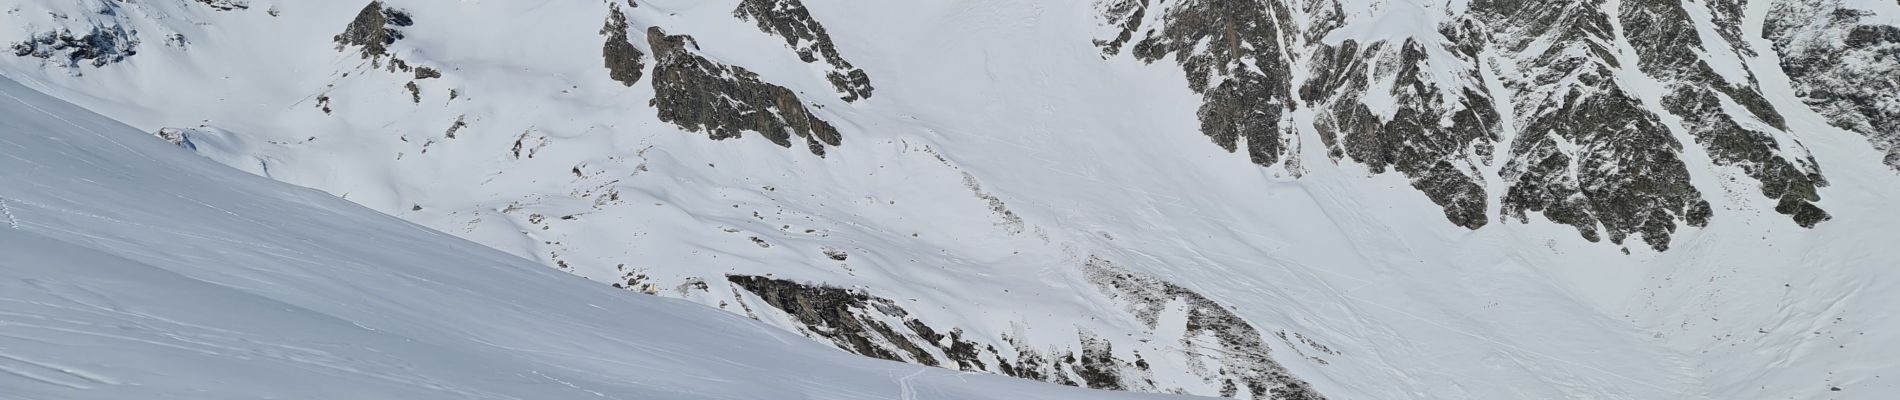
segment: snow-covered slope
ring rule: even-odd
[[[1879,60],[1886,43],[1875,10],[1850,22],[1788,17],[1787,1],[1056,1],[1052,2],[787,0],[250,2],[0,0],[8,14],[0,42],[25,44],[0,69],[36,88],[177,141],[225,164],[333,195],[606,284],[727,309],[862,355],[1092,387],[1261,398],[1878,398],[1898,386],[1900,325],[1884,307],[1900,301],[1892,287],[1900,176],[1882,164],[1881,101],[1879,66],[1825,70],[1784,68],[1783,51]],[[1871,88],[1850,100],[1819,94]]]
[[[685,302],[627,294],[328,196],[226,168],[100,116],[0,78],[0,328],[0,399],[763,399],[841,399],[1150,398],[874,360],[839,352],[763,324]]]

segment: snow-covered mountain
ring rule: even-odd
[[[0,398],[11,399],[594,399],[831,399],[1156,398],[1160,396],[1105,392],[860,358],[745,319],[685,302],[626,294],[312,191],[241,173],[153,139],[148,134],[4,80],[0,82],[0,255],[0,390]]]
[[[239,169],[309,188],[628,291],[684,299],[761,321],[859,355],[1096,388],[1254,398],[1879,398],[1900,389],[1900,324],[1889,315],[1900,258],[1896,148],[1900,2],[1803,0],[1609,1],[1220,0],[984,1],[697,0],[557,1],[0,0],[13,57],[0,57],[0,73]]]

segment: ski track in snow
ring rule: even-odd
[[[0,371],[5,373],[40,382],[75,389],[91,389],[90,384],[99,384],[110,385],[117,384],[109,378],[52,364],[35,361],[13,356],[0,351]],[[33,369],[43,370],[59,374],[62,378],[33,373]],[[77,379],[81,382],[74,382],[65,378]]]

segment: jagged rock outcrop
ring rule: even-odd
[[[733,12],[734,16],[742,20],[755,21],[761,30],[783,38],[788,46],[795,49],[801,60],[807,63],[823,61],[833,68],[826,73],[826,78],[842,95],[843,100],[849,102],[871,97],[874,89],[866,72],[854,66],[840,55],[832,39],[823,26],[813,18],[800,0],[744,0]]]
[[[120,12],[117,3],[105,3],[98,12],[100,18],[95,19],[78,33],[65,28],[37,33],[10,46],[14,56],[38,58],[62,67],[75,68],[84,65],[99,67],[123,61],[137,54],[140,43],[138,32],[116,22]]]
[[[227,11],[244,10],[249,8],[249,0],[196,0],[196,1],[214,9],[221,11]]]
[[[1115,341],[1078,329],[1076,342],[1067,347],[1039,348],[1016,337],[985,338],[968,336],[960,329],[940,330],[914,317],[895,302],[859,291],[757,276],[729,275],[726,280],[802,325],[801,331],[856,354],[968,371],[979,371],[1068,385],[1112,390],[1177,391],[1181,388],[1156,387],[1150,362],[1135,350],[1133,359],[1117,356]],[[1157,279],[1132,273],[1098,258],[1088,262],[1084,271],[1103,293],[1121,301],[1131,315],[1155,330],[1162,322],[1160,315],[1171,303],[1186,304],[1185,338],[1161,348],[1184,348],[1191,359],[1187,367],[1226,397],[1260,399],[1323,399],[1304,382],[1292,376],[1271,359],[1263,335],[1221,305],[1184,288]],[[739,298],[739,304],[749,312],[758,311]]]
[[[1483,46],[1481,35],[1454,28],[1450,30],[1461,39],[1475,43],[1457,47],[1448,41],[1431,43],[1412,38],[1399,42],[1379,41],[1363,44],[1348,38],[1337,45],[1319,44],[1310,61],[1311,77],[1301,86],[1301,98],[1318,111],[1314,126],[1333,158],[1346,156],[1381,173],[1390,168],[1408,176],[1413,186],[1444,209],[1446,217],[1457,225],[1475,230],[1488,223],[1486,191],[1477,166],[1491,163],[1496,142],[1499,138],[1499,117],[1478,70],[1466,66],[1479,65],[1477,50]],[[1458,61],[1457,65],[1432,65],[1446,59]],[[1308,37],[1325,36],[1323,30]]]
[[[388,8],[380,1],[373,1],[362,9],[342,33],[334,36],[333,40],[337,45],[337,50],[342,51],[351,46],[360,46],[361,58],[377,60],[390,55],[388,46],[403,38],[402,29],[413,25],[414,21],[409,13],[401,10]]]
[[[1504,77],[1514,93],[1517,134],[1502,174],[1509,187],[1503,197],[1502,213],[1524,220],[1527,212],[1539,212],[1554,222],[1575,226],[1585,238],[1596,242],[1606,235],[1615,244],[1635,233],[1656,250],[1668,249],[1671,234],[1682,224],[1704,226],[1712,213],[1710,205],[1691,184],[1679,143],[1656,114],[1648,109],[1615,73],[1622,63],[1615,48],[1616,34],[1601,1],[1571,2],[1541,1],[1480,1],[1472,4],[1474,14],[1495,30],[1498,46],[1521,75]]]
[[[1807,104],[1827,118],[1832,125],[1866,135],[1874,148],[1884,153],[1884,163],[1900,171],[1900,77],[1900,26],[1879,21],[1891,21],[1895,16],[1882,16],[1871,10],[1857,9],[1839,0],[1785,0],[1775,2],[1768,14],[1762,33],[1782,56],[1781,65],[1791,80],[1795,90]]]
[[[972,371],[994,372],[1032,379],[1066,382],[1052,377],[1059,375],[1047,365],[1047,359],[1033,350],[1023,349],[1013,362],[993,346],[979,346],[976,342],[964,339],[962,331],[954,329],[942,332],[914,318],[895,302],[854,290],[755,276],[731,275],[726,279],[739,288],[749,292],[802,325],[805,333],[829,340],[837,347],[858,354],[877,358]],[[1060,374],[1070,386],[1076,381]]]
[[[893,302],[857,291],[756,276],[732,275],[726,278],[731,283],[757,296],[767,304],[783,312],[805,326],[808,333],[827,339],[840,348],[857,354],[889,360],[912,362],[930,365],[939,365],[938,357],[917,344],[913,339],[883,320],[892,318],[900,321],[897,326],[908,328],[909,322],[903,320],[909,314]]]
[[[652,103],[658,110],[660,119],[691,131],[704,132],[716,140],[735,138],[748,131],[755,132],[781,146],[790,147],[792,136],[803,137],[810,152],[823,157],[826,146],[841,145],[841,135],[831,124],[817,117],[796,94],[787,88],[762,81],[758,75],[741,67],[719,64],[697,54],[697,44],[687,35],[668,35],[657,26],[647,30],[647,40],[656,62],[651,80],[656,95]]]
[[[828,340],[841,349],[865,356],[970,371],[981,371],[1077,386],[1080,381],[1069,370],[1101,371],[1112,368],[1112,364],[1079,366],[1071,353],[1055,354],[1054,360],[1025,345],[1009,346],[1000,352],[994,345],[979,345],[976,341],[965,339],[960,329],[941,331],[911,317],[907,311],[895,302],[859,291],[757,276],[729,275],[726,279],[738,288],[750,293],[802,325],[802,332]],[[1098,372],[1096,381],[1102,381]]]
[[[369,66],[395,73],[413,74],[413,80],[402,85],[401,89],[407,93],[413,104],[421,104],[424,96],[423,89],[415,80],[439,78],[443,76],[440,69],[422,66],[414,66],[396,54],[390,46],[404,38],[404,29],[416,24],[412,14],[404,10],[388,7],[381,1],[373,1],[361,9],[343,32],[333,37],[336,51],[348,51],[354,46],[361,59],[367,60]],[[326,94],[319,102],[319,106],[328,114],[330,110]],[[451,89],[450,95],[451,101],[457,94]]]
[[[626,17],[618,3],[609,3],[609,16],[600,33],[607,37],[603,49],[604,66],[609,72],[610,78],[627,86],[632,86],[643,76],[645,66],[643,61],[645,54],[633,45],[628,34],[629,25]]]
[[[1236,0],[1185,0],[1173,3],[1152,3],[1148,0],[1113,0],[1104,4],[1103,13],[1109,24],[1123,27],[1116,38],[1096,41],[1106,55],[1117,55],[1132,41],[1131,55],[1147,63],[1173,56],[1185,72],[1190,89],[1206,97],[1198,112],[1201,132],[1230,152],[1238,151],[1243,143],[1252,162],[1264,166],[1275,165],[1286,155],[1292,128],[1287,114],[1294,106],[1290,60],[1294,60],[1295,25],[1284,3],[1276,1]],[[1157,26],[1142,26],[1150,13],[1161,13]]]
[[[1807,154],[1801,143],[1789,132],[1781,114],[1760,94],[1755,76],[1738,58],[1733,61],[1735,71],[1720,72],[1706,59],[1747,52],[1743,42],[1723,42],[1723,37],[1701,38],[1687,8],[1690,3],[1662,0],[1623,1],[1619,16],[1625,35],[1638,56],[1640,70],[1667,86],[1661,105],[1680,119],[1683,126],[1719,165],[1735,166],[1761,182],[1761,194],[1778,201],[1776,211],[1791,216],[1797,224],[1809,228],[1832,217],[1812,203],[1820,199],[1816,188],[1827,185],[1815,160]],[[1740,10],[1740,0],[1721,0],[1708,2],[1716,10]],[[1740,26],[1739,16],[1718,12],[1736,19],[1725,26]]]
[[[1287,114],[1302,107],[1313,110],[1313,128],[1333,158],[1362,162],[1375,172],[1398,171],[1442,208],[1453,224],[1474,229],[1489,223],[1487,193],[1502,191],[1501,213],[1524,222],[1532,212],[1574,227],[1587,239],[1621,243],[1632,234],[1662,251],[1680,225],[1704,226],[1714,210],[1690,181],[1680,142],[1665,117],[1679,117],[1685,131],[1721,165],[1736,167],[1761,182],[1761,194],[1778,202],[1777,210],[1810,227],[1830,217],[1813,204],[1826,179],[1757,88],[1751,73],[1733,83],[1697,54],[1705,46],[1722,46],[1709,54],[1750,54],[1739,28],[1743,5],[1721,0],[1705,6],[1720,28],[1712,39],[1701,38],[1685,7],[1704,7],[1660,1],[1635,1],[1608,8],[1605,2],[1477,1],[1465,10],[1418,18],[1439,19],[1437,30],[1368,39],[1330,36],[1364,14],[1347,12],[1338,1],[1301,2],[1304,31],[1297,31],[1284,2],[1194,0],[1166,4],[1141,0],[1110,0],[1101,4],[1102,15],[1118,34],[1095,42],[1108,56],[1127,50],[1148,63],[1172,55],[1187,74],[1189,88],[1206,96],[1200,112],[1202,132],[1232,152],[1245,143],[1251,160],[1265,166],[1282,161],[1294,127]],[[1632,88],[1643,84],[1623,75],[1631,68],[1668,86],[1662,109],[1653,109]],[[1493,166],[1502,156],[1503,187],[1487,188],[1481,166]],[[1495,104],[1502,95],[1513,99],[1508,122]],[[1489,68],[1505,86],[1503,94],[1486,83]],[[1636,54],[1624,54],[1620,42],[1632,42]],[[1504,125],[1515,127],[1504,144]],[[1618,24],[1631,30],[1619,37]],[[1295,78],[1295,66],[1308,72]],[[1494,148],[1509,145],[1501,155]]]

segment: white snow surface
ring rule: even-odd
[[[1117,355],[1137,349],[1157,363],[1179,359],[1178,332],[1148,330],[1090,287],[1077,267],[1091,255],[1174,282],[1229,306],[1263,332],[1295,332],[1339,352],[1328,356],[1300,343],[1269,340],[1277,360],[1328,397],[1343,399],[1600,399],[1881,398],[1900,391],[1899,246],[1899,176],[1890,173],[1860,135],[1830,127],[1796,99],[1769,53],[1745,61],[1829,175],[1820,204],[1836,217],[1814,229],[1796,227],[1737,172],[1688,156],[1697,185],[1716,207],[1711,225],[1679,231],[1668,253],[1586,242],[1569,227],[1542,220],[1497,222],[1475,231],[1455,227],[1402,177],[1329,161],[1315,132],[1301,131],[1301,177],[1221,151],[1196,130],[1199,102],[1172,63],[1103,57],[1088,41],[1100,28],[1087,1],[920,0],[899,2],[805,1],[848,60],[871,74],[875,97],[849,104],[779,40],[729,15],[737,0],[652,0],[627,10],[639,48],[647,25],[694,36],[710,59],[747,68],[793,90],[842,131],[845,143],[822,158],[753,137],[715,142],[656,119],[647,78],[630,88],[608,79],[599,57],[605,4],[585,1],[390,0],[415,14],[416,26],[391,48],[411,64],[444,70],[445,78],[422,80],[420,105],[402,87],[411,77],[376,69],[330,42],[365,1],[252,1],[249,10],[216,12],[186,1],[124,3],[115,20],[135,26],[146,44],[124,63],[67,70],[29,58],[0,57],[0,70],[25,84],[146,131],[175,126],[210,132],[199,153],[247,171],[323,191],[403,219],[603,282],[623,282],[630,270],[649,275],[657,293],[742,313],[727,289],[674,289],[691,278],[723,285],[723,273],[753,274],[864,289],[902,304],[923,321],[983,338],[1018,337],[1038,348],[1074,345],[1078,329],[1115,338]],[[9,347],[1,361],[55,396],[138,393],[132,387],[96,381],[234,385],[253,382],[227,374],[323,371],[279,394],[339,394],[331,383],[408,392],[433,385],[471,393],[532,397],[549,389],[670,397],[673,389],[736,397],[781,397],[758,386],[710,383],[751,373],[696,376],[707,384],[664,384],[721,366],[752,365],[807,398],[890,398],[913,367],[845,360],[794,335],[761,333],[761,325],[563,279],[418,228],[372,218],[316,193],[264,187],[124,133],[113,142],[21,136],[9,126],[4,195],[24,230],[0,231],[9,256],[7,274],[62,274],[80,261],[124,268],[68,277],[97,294],[17,283],[23,309],[97,331],[147,325],[149,333],[112,343],[145,343],[165,354],[97,360]],[[46,29],[45,12],[85,15],[99,2],[0,0],[12,23],[0,29],[0,44]],[[979,395],[1046,387],[934,370],[917,377],[942,394]],[[1340,34],[1386,40],[1430,32],[1413,24],[1381,25],[1427,7],[1401,2]],[[273,359],[270,369],[229,360],[208,372],[166,367],[170,359]],[[1158,374],[1154,379],[1196,395],[1217,390],[1194,376]],[[112,295],[161,278],[190,287],[136,297]],[[965,173],[1021,220],[1006,218],[965,184]],[[81,340],[89,336],[40,334],[18,341]],[[824,257],[826,246],[851,253],[843,264]],[[185,35],[186,47],[163,47],[168,32]],[[470,126],[448,139],[444,130],[462,116]],[[27,174],[37,165],[79,176]],[[318,111],[317,97],[329,97],[336,113]],[[93,130],[124,132],[88,118]],[[821,359],[839,370],[800,366]]]
[[[0,399],[759,399],[826,399],[1159,398],[1164,396],[1098,391],[856,357],[748,319],[686,302],[625,293],[381,214],[335,197],[232,170],[109,119],[0,78],[0,208],[8,225],[0,227]]]

